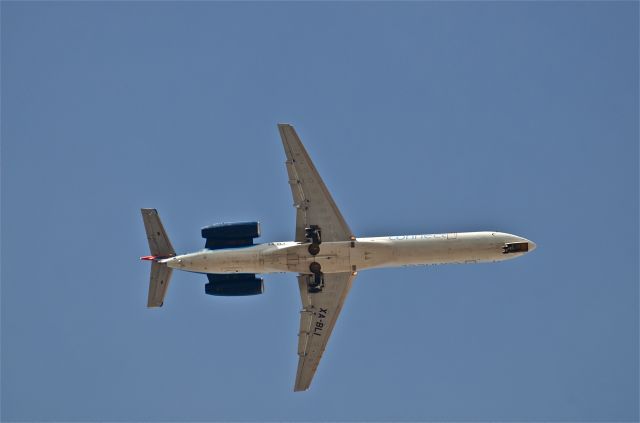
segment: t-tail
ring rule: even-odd
[[[146,260],[151,261],[151,269],[147,307],[161,307],[169,285],[173,269],[169,268],[162,260],[176,255],[174,250],[162,224],[156,209],[147,209],[143,208],[141,211],[144,224],[149,245],[150,255],[141,257],[141,260]]]

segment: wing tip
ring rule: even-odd
[[[295,132],[294,126],[292,124],[288,123],[278,123],[277,126],[280,132],[283,133],[283,131],[287,131],[287,130]]]
[[[294,387],[293,391],[296,392],[303,392],[308,390],[309,388],[309,384],[305,385],[300,385],[296,384]]]

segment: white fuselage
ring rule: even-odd
[[[309,265],[314,262],[320,263],[323,273],[353,272],[374,268],[455,263],[472,263],[501,261],[521,256],[526,252],[516,252],[505,254],[503,248],[508,243],[528,243],[528,251],[535,249],[535,244],[527,239],[509,234],[497,232],[469,232],[467,233],[455,233],[393,236],[366,238],[358,238],[353,241],[331,242],[321,242],[319,255],[311,255],[308,250],[309,243],[291,242],[274,242],[244,247],[213,250],[205,250],[169,258],[162,261],[172,268],[199,273],[254,273],[259,274],[285,272],[310,273]]]

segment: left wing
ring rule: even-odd
[[[278,126],[287,159],[286,165],[296,213],[296,230],[295,241],[306,243],[305,228],[315,225],[320,226],[323,241],[347,241],[353,239],[353,234],[346,222],[314,165],[293,127],[287,124],[279,124]]]
[[[349,272],[344,273],[330,273],[324,274],[324,286],[320,292],[309,293],[307,279],[313,275],[299,274],[298,280],[303,307],[301,311],[298,351],[299,359],[294,391],[303,391],[308,389],[310,385],[335,324],[355,276]]]

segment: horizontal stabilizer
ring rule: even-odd
[[[161,257],[168,257],[175,256],[175,252],[171,243],[160,220],[158,213],[156,209],[143,209],[141,211],[146,232],[149,245],[150,252],[152,256]]]
[[[142,216],[149,245],[151,255],[142,257],[141,260],[151,261],[151,267],[147,307],[162,307],[170,281],[173,269],[168,267],[165,263],[160,262],[161,259],[176,256],[175,252],[167,235],[158,214],[157,209],[141,209]]]
[[[162,263],[152,262],[150,281],[147,307],[162,307],[172,274],[173,269],[168,267],[166,264]]]

